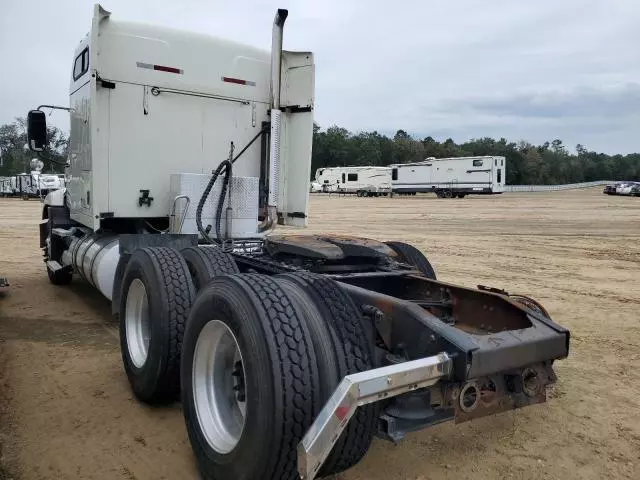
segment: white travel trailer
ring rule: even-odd
[[[37,178],[34,177],[33,173],[22,173],[11,178],[10,185],[14,196],[20,196],[25,199],[30,197],[34,197],[38,195],[38,183]]]
[[[415,194],[421,192],[434,192],[439,197],[451,198],[455,197],[462,198],[469,194],[495,194],[504,192],[505,176],[505,158],[501,156],[480,156],[476,157],[458,157],[437,159],[431,158],[421,162],[392,165],[392,178],[393,192],[399,194]]]
[[[316,182],[320,184],[325,192],[355,193],[359,196],[369,196],[388,195],[391,191],[391,168],[387,167],[358,166],[354,167],[337,167],[321,168],[316,171]]]
[[[29,173],[22,173],[12,177],[9,177],[0,181],[0,194],[4,196],[20,196],[24,198],[35,197],[44,197],[49,193],[64,188],[64,175],[54,174],[44,174],[36,170]]]
[[[0,180],[0,194],[2,197],[6,197],[12,195],[13,195],[13,191],[11,187],[11,177],[2,177]]]

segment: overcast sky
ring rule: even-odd
[[[271,24],[276,7],[289,8],[284,41],[286,50],[312,50],[316,56],[316,121],[324,128],[336,123],[353,131],[376,130],[392,135],[399,127],[420,138],[429,135],[442,140],[450,136],[457,142],[481,136],[505,137],[515,141],[523,139],[536,143],[559,138],[572,147],[579,142],[594,150],[616,153],[640,152],[640,3],[636,0],[285,0],[249,0],[241,3],[227,0],[103,0],[102,5],[116,17],[208,33],[270,49]],[[0,125],[42,103],[68,104],[68,82],[74,48],[90,27],[93,0],[2,0],[0,10]],[[68,130],[67,117],[53,114],[53,123]]]

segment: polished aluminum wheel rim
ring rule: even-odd
[[[127,343],[130,358],[136,367],[141,368],[145,363],[148,356],[149,342],[149,317],[148,300],[145,286],[141,280],[136,278],[132,282],[129,287],[127,295],[125,320]]]
[[[232,451],[239,442],[245,424],[246,406],[246,394],[244,386],[245,375],[241,352],[234,334],[226,324],[218,320],[211,320],[202,329],[197,339],[193,360],[192,383],[196,414],[200,429],[212,449],[221,454],[226,454]]]

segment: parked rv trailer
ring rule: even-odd
[[[23,173],[0,180],[0,195],[5,196],[19,196],[26,199],[32,197],[44,197],[49,193],[65,187],[64,174],[43,174],[38,171],[33,171],[30,173]]]
[[[354,193],[360,196],[371,196],[388,195],[391,191],[391,168],[387,167],[361,166],[353,167],[339,167],[321,168],[316,171],[316,182],[320,184],[324,192]]]
[[[0,181],[0,196],[5,197],[12,196],[13,194],[13,190],[11,186],[11,178],[13,177],[3,177]]]
[[[12,178],[12,187],[14,196],[19,196],[25,199],[38,196],[38,182],[37,177],[30,173],[21,173]]]
[[[436,159],[429,159],[421,162],[391,165],[393,192],[399,194],[413,194],[421,192],[434,192],[439,197],[451,198],[456,197],[462,198],[469,194],[495,194],[504,192],[505,174],[505,158],[501,156],[482,156],[480,157],[459,157]]]

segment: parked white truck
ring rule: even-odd
[[[352,166],[348,167],[331,167],[321,168],[316,170],[315,179],[316,183],[320,184],[325,192],[334,192],[356,194],[359,196],[385,196],[391,193],[391,169],[387,167],[363,166]]]
[[[64,177],[57,174],[44,174],[40,172],[32,172],[32,176],[36,184],[37,192],[38,196],[44,197],[51,192],[59,189],[64,188],[65,184]]]
[[[569,332],[552,321],[537,302],[502,291],[466,288],[439,282],[426,257],[409,244],[327,235],[275,235],[276,224],[303,226],[307,223],[314,101],[314,63],[312,53],[282,51],[282,36],[287,10],[278,10],[274,20],[271,52],[209,36],[119,21],[97,4],[89,34],[81,41],[74,56],[70,93],[71,124],[67,189],[51,192],[45,200],[39,232],[50,282],[68,285],[77,274],[111,300],[113,312],[119,316],[122,360],[132,391],[143,403],[171,402],[181,397],[188,435],[203,479],[312,479],[348,469],[366,454],[374,434],[398,442],[407,432],[450,420],[462,421],[545,401],[546,386],[554,381],[552,362],[569,354]],[[28,139],[31,149],[41,152],[46,144],[46,114],[37,108],[28,114]]]
[[[398,194],[413,195],[417,193],[432,192],[441,198],[463,197],[470,194],[490,194],[503,193],[505,181],[505,158],[501,156],[481,156],[479,157],[456,157],[436,159],[430,158],[421,162],[391,165],[393,192]]]

